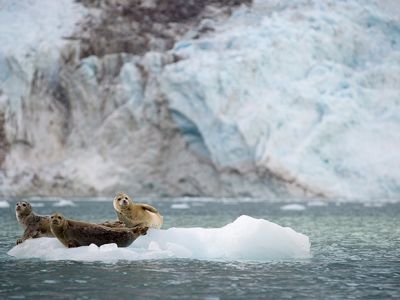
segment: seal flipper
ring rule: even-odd
[[[105,226],[111,228],[124,228],[126,227],[124,222],[117,220],[115,221],[106,221],[102,223],[98,224],[99,225]]]
[[[68,242],[67,248],[68,246],[68,248],[72,248],[79,247],[80,245],[77,241],[71,240],[69,241]]]
[[[23,236],[21,238],[17,239],[16,244],[18,244],[22,243],[26,240],[30,238],[38,238],[40,234],[40,232],[35,228],[28,227],[24,232]]]
[[[142,235],[146,235],[149,228],[150,227],[136,226],[133,229],[132,227],[132,231],[135,235],[138,234],[138,236]]]
[[[157,209],[150,205],[146,204],[138,203],[137,205],[141,206],[144,210],[150,211],[150,212],[158,214],[159,213]]]

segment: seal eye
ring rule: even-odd
[[[126,200],[128,200],[128,198],[126,197],[123,198]]]
[[[56,217],[60,220],[61,220],[61,217],[60,216]]]
[[[27,207],[26,206],[25,202],[24,204],[22,204],[23,207]]]
[[[121,197],[120,197],[116,200],[120,201],[121,199]]]

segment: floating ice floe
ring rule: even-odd
[[[30,203],[32,207],[44,207],[45,204],[41,202],[32,202]]]
[[[243,215],[238,218],[233,222],[221,228],[172,228],[165,230],[150,230],[146,236],[142,236],[129,247],[125,248],[118,248],[116,244],[109,244],[99,247],[93,245],[70,249],[66,248],[55,238],[43,238],[27,240],[23,243],[12,248],[8,254],[17,258],[38,258],[46,260],[106,261],[127,260],[162,259],[173,258],[184,258],[208,260],[223,260],[264,261],[302,259],[310,258],[310,242],[307,236],[297,232],[290,228],[281,226],[263,219],[257,219]]]
[[[287,205],[281,206],[280,210],[291,211],[302,211],[306,209],[307,208],[303,205],[299,204],[289,204]]]
[[[70,200],[61,199],[52,205],[54,206],[52,207],[63,207],[72,206],[76,206],[74,202]]]
[[[6,201],[0,201],[0,208],[6,208],[10,207],[10,204]]]
[[[173,209],[188,209],[191,207],[186,203],[174,203],[176,204],[172,204],[171,207]]]

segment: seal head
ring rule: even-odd
[[[134,203],[132,199],[127,194],[123,193],[118,193],[113,200],[113,205],[119,220],[123,222],[126,226],[132,228],[137,227],[161,228],[163,222],[163,218],[156,208],[148,204]]]
[[[16,203],[16,209],[15,207],[16,212],[16,216],[18,221],[20,222],[20,218],[27,216],[32,213],[32,208],[30,203],[26,201],[20,201]]]
[[[128,210],[130,206],[130,204],[134,204],[133,203],[132,199],[126,194],[124,193],[118,193],[114,198],[113,203],[114,209],[118,212],[120,212],[124,210]]]
[[[57,228],[58,227],[62,227],[65,221],[65,220],[64,216],[60,213],[54,213],[51,217],[51,227],[53,227]]]

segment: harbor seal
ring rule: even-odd
[[[93,243],[99,246],[106,244],[115,243],[120,247],[126,247],[133,243],[139,236],[146,234],[148,228],[143,227],[129,228],[112,228],[101,225],[67,219],[61,213],[54,213],[50,219],[50,228],[55,237],[64,245],[69,248],[83,246],[87,246]]]
[[[17,239],[16,244],[19,244],[30,238],[49,237],[54,237],[50,227],[50,215],[38,215],[33,212],[32,207],[30,203],[26,201],[21,201],[16,203],[16,217],[19,224],[23,227],[24,231],[22,238]],[[99,224],[107,227],[114,228],[126,228],[125,224],[121,221],[118,220],[114,221],[106,221]]]
[[[49,237],[54,237],[50,228],[50,216],[44,216],[38,215],[33,212],[32,207],[30,203],[26,201],[21,201],[16,203],[16,216],[18,223],[24,228],[24,232],[21,238],[17,239],[16,244],[19,244],[30,238]]]
[[[134,203],[132,199],[128,195],[124,193],[120,193],[115,196],[113,201],[113,205],[116,212],[119,220],[125,223],[126,226],[132,228],[137,226],[142,227],[146,227],[160,229],[163,223],[163,218],[156,208],[146,204]]]

